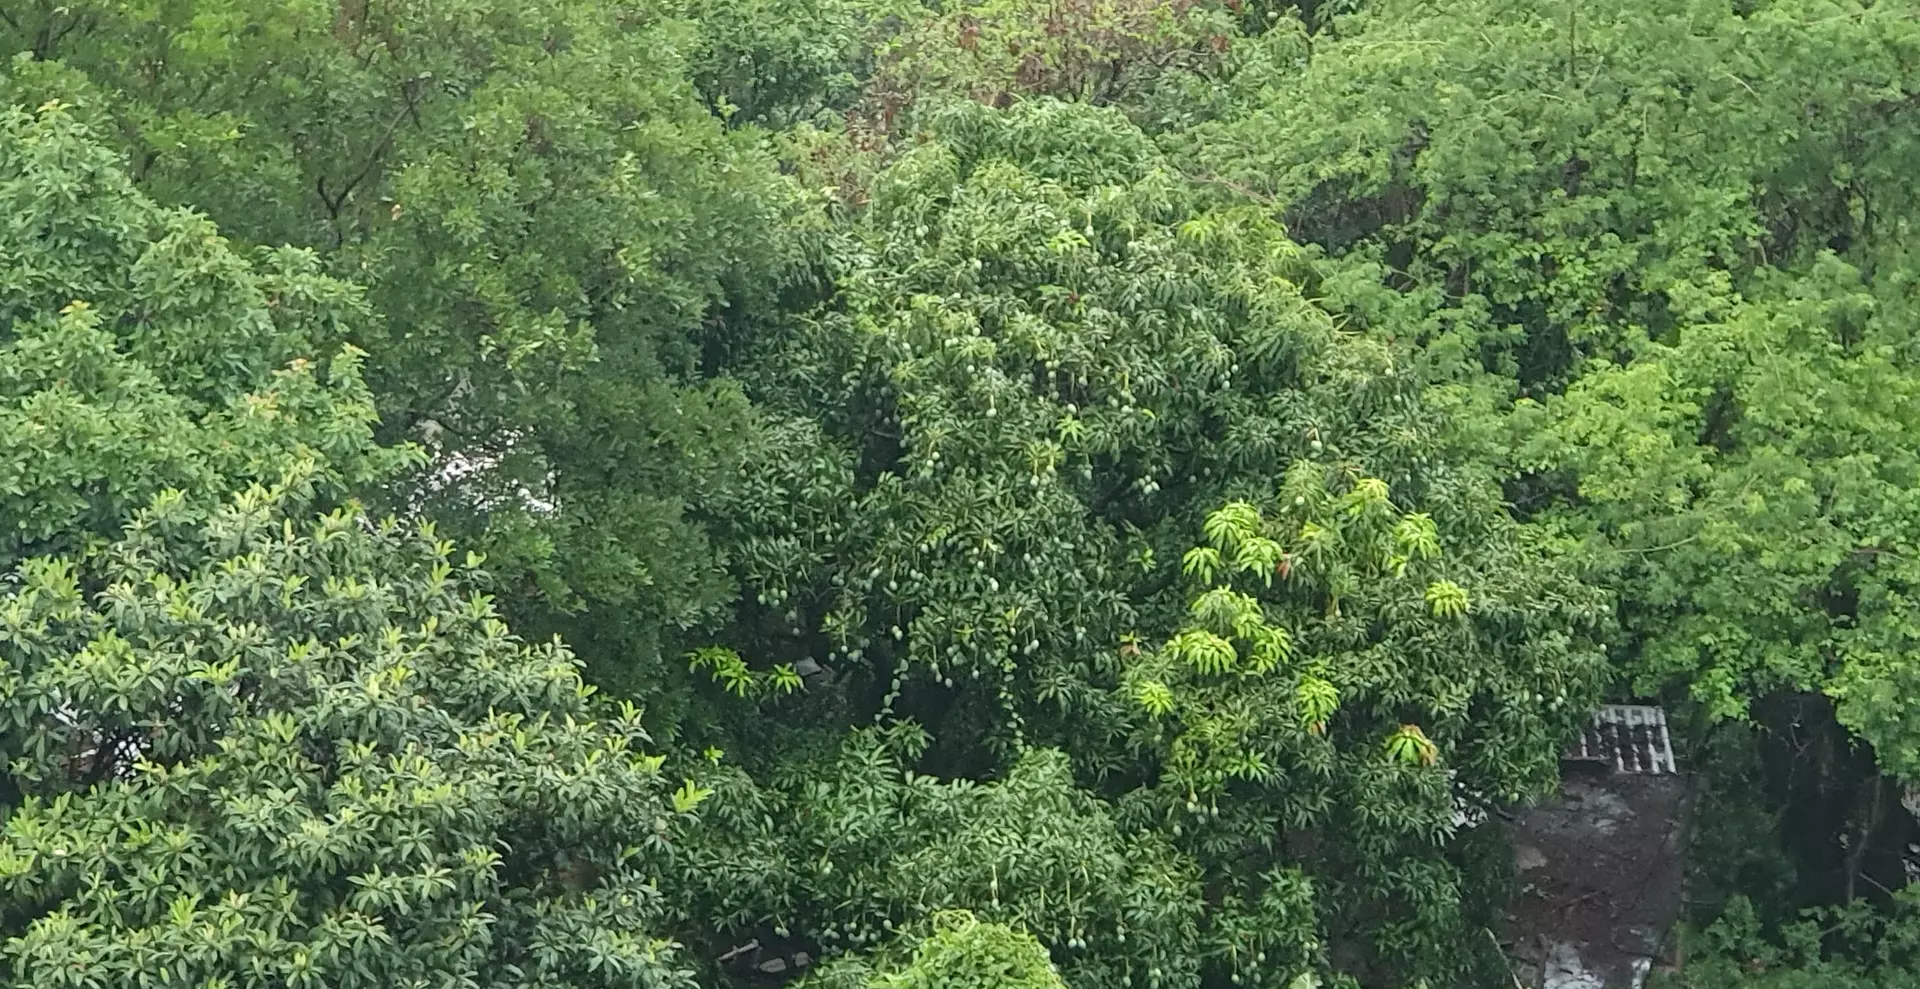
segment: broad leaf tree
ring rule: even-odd
[[[0,247],[11,261],[0,281],[0,449],[5,576],[0,585],[0,981],[19,986],[670,986],[686,981],[656,923],[665,850],[700,796],[690,785],[670,794],[633,711],[598,708],[567,650],[515,639],[481,590],[487,579],[426,524],[375,523],[341,498],[353,486],[390,477],[403,458],[372,443],[373,404],[341,339],[365,309],[349,286],[317,274],[310,253],[266,250],[251,264],[196,214],[157,207],[133,190],[118,162],[57,106],[0,118]]]
[[[256,481],[273,482],[304,463],[303,483],[314,497],[338,498],[355,487],[388,478],[405,459],[371,444],[376,414],[362,376],[363,355],[348,343],[353,323],[368,316],[357,289],[322,275],[312,253],[293,248],[246,253],[228,244],[207,219],[184,210],[161,208],[134,190],[119,159],[61,107],[49,104],[32,113],[15,108],[0,115],[0,252],[8,259],[0,276],[0,566],[11,567],[34,553],[68,552],[117,533],[127,514],[167,487],[221,493]]]
[[[1777,802],[1780,816],[1754,822],[1791,840],[1802,898],[1831,903],[1909,881],[1902,860],[1911,839],[1896,780],[1916,773],[1909,686],[1912,373],[1910,297],[1913,127],[1920,35],[1908,10],[1882,4],[1789,0],[1448,6],[1381,0],[1305,31],[1272,31],[1248,44],[1214,122],[1175,138],[1184,167],[1222,191],[1284,209],[1292,235],[1315,246],[1326,303],[1371,337],[1403,347],[1434,385],[1425,400],[1459,411],[1478,462],[1506,465],[1514,507],[1579,544],[1592,579],[1618,591],[1623,635],[1614,643],[1626,691],[1664,696],[1703,722],[1759,722],[1757,741],[1698,751],[1764,753],[1765,774],[1728,761],[1711,769],[1731,780],[1785,780],[1751,803]]]
[[[883,170],[841,244],[833,298],[807,318],[767,329],[758,359],[742,371],[785,444],[725,517],[750,600],[726,652],[695,657],[717,712],[687,737],[726,748],[804,820],[824,813],[803,781],[823,776],[764,726],[913,721],[932,737],[909,769],[1003,788],[1035,748],[1064,752],[1075,782],[1128,839],[1164,846],[1166,868],[1199,877],[1204,907],[1176,887],[1154,888],[1165,917],[1199,909],[1191,945],[1162,960],[1131,939],[1148,936],[1124,909],[1101,914],[1088,934],[1026,917],[1074,984],[1184,985],[1205,977],[1282,986],[1303,971],[1347,970],[1372,980],[1474,978],[1492,958],[1483,935],[1493,885],[1462,865],[1483,843],[1454,841],[1454,811],[1535,794],[1552,780],[1558,743],[1587,710],[1605,673],[1593,637],[1606,623],[1604,601],[1555,559],[1558,550],[1509,520],[1490,472],[1459,461],[1449,419],[1418,399],[1420,383],[1384,342],[1345,332],[1312,300],[1314,268],[1263,206],[1216,207],[1216,191],[1186,179],[1120,111],[1038,99],[1000,110],[965,102],[934,113],[928,139]],[[1221,604],[1302,650],[1243,642],[1260,660],[1207,660],[1200,636],[1234,654]],[[938,901],[991,915],[992,888]],[[1203,530],[1216,564],[1181,572]],[[1243,527],[1207,523],[1225,503]],[[1072,955],[1076,939],[1099,947],[1085,962]],[[870,925],[889,914],[878,902],[862,908]]]
[[[1624,359],[1650,340],[1670,340],[1713,294],[1759,268],[1810,261],[1822,248],[1845,249],[1887,229],[1872,220],[1910,207],[1913,200],[1902,162],[1912,151],[1910,93],[1920,66],[1920,36],[1903,11],[1883,5],[1793,0],[1736,4],[1706,0],[1567,4],[1534,2],[1438,7],[1413,0],[1380,0],[1310,36],[1277,29],[1250,43],[1219,121],[1181,136],[1188,167],[1220,187],[1260,197],[1287,211],[1293,236],[1324,248],[1334,260],[1331,297],[1380,335],[1418,343],[1437,377],[1491,378],[1499,392],[1545,395],[1583,373],[1586,360]]]
[[[375,317],[354,323],[351,341],[378,357],[367,366],[386,442],[417,441],[435,455],[408,483],[371,493],[398,507],[417,501],[458,535],[487,551],[498,576],[516,587],[502,602],[521,621],[569,631],[614,672],[647,670],[657,636],[706,619],[731,591],[687,505],[728,484],[751,424],[737,391],[704,376],[702,346],[721,305],[764,295],[779,248],[778,219],[785,192],[752,133],[729,134],[695,96],[682,55],[696,49],[698,32],[669,5],[598,0],[422,0],[399,3],[193,2],[24,7],[0,21],[0,38],[22,54],[10,73],[16,98],[64,98],[81,106],[126,151],[135,181],[162,203],[200,208],[228,235],[248,243],[318,250],[328,271],[363,284]]]
[[[934,917],[932,934],[914,945],[909,960],[895,968],[877,969],[870,964],[844,963],[814,983],[824,989],[948,989],[1004,987],[1011,989],[1065,989],[1066,985],[1054,969],[1044,948],[1029,934],[1005,926],[980,921],[967,911],[948,911]]]
[[[511,635],[465,564],[428,527],[372,522],[348,508],[313,519],[287,491],[255,488],[208,512],[175,491],[160,494],[119,539],[76,558],[31,560],[0,603],[0,678],[7,696],[1,739],[11,793],[0,835],[0,969],[14,986],[302,986],[655,987],[685,984],[665,940],[648,934],[661,910],[652,871],[678,821],[633,709],[600,720],[571,655],[556,644],[530,646]]]
[[[1599,652],[1579,640],[1605,627],[1605,597],[1579,584],[1534,537],[1486,505],[1471,531],[1458,523],[1444,537],[1430,515],[1404,511],[1379,479],[1301,459],[1263,503],[1233,501],[1208,516],[1201,541],[1181,561],[1194,589],[1186,624],[1157,648],[1130,654],[1120,689],[1142,713],[1130,743],[1155,766],[1138,790],[1122,798],[1123,820],[1168,830],[1201,864],[1216,895],[1210,905],[1209,959],[1247,984],[1283,986],[1285,973],[1330,966],[1372,985],[1424,977],[1472,983],[1503,965],[1478,927],[1497,892],[1486,833],[1459,834],[1495,809],[1547,794],[1556,780],[1560,743],[1590,711],[1606,672]]]

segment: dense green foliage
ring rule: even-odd
[[[219,491],[272,480],[304,462],[315,467],[301,482],[324,497],[384,478],[398,462],[370,444],[375,412],[362,378],[362,357],[346,341],[347,325],[365,313],[357,290],[319,275],[312,255],[290,248],[263,251],[252,261],[226,244],[203,217],[157,207],[134,191],[115,157],[85,137],[70,117],[49,106],[36,115],[14,108],[0,122],[0,206],[7,213],[0,248],[8,262],[0,281],[0,434],[5,437],[0,466],[0,559],[10,568],[35,553],[66,553],[118,532],[129,513],[166,488]]]
[[[712,306],[762,293],[783,196],[755,141],[730,138],[703,109],[673,52],[694,49],[693,25],[630,5],[581,2],[258,3],[210,2],[34,6],[0,23],[0,39],[38,60],[14,64],[13,85],[28,100],[63,97],[124,148],[135,181],[162,203],[192,205],[242,242],[317,250],[327,270],[363,285],[371,316],[352,324],[350,341],[378,356],[367,365],[386,441],[418,441],[436,456],[413,477],[388,485],[379,500],[400,506],[422,499],[450,533],[488,552],[496,575],[516,586],[508,610],[543,629],[588,606],[597,619],[577,640],[646,664],[662,632],[707,618],[727,594],[714,553],[686,511],[727,484],[751,424],[736,390],[703,379],[700,331]]]
[[[286,986],[658,986],[683,982],[664,941],[646,934],[661,911],[648,864],[666,847],[673,811],[656,756],[644,755],[637,711],[604,725],[593,721],[572,657],[556,644],[533,649],[515,640],[448,557],[451,544],[392,523],[364,532],[361,517],[344,510],[309,521],[283,495],[255,488],[209,513],[167,494],[130,522],[126,536],[81,561],[33,561],[0,615],[7,708],[6,750],[17,795],[0,852],[10,978],[23,985]]]
[[[1024,989],[1064,989],[1065,984],[1053,967],[1044,948],[1033,937],[996,924],[982,923],[965,911],[952,911],[934,917],[935,932],[916,945],[910,961],[893,971],[876,971],[862,960],[845,961],[819,978],[817,986],[846,986],[855,989],[957,989],[964,987]]]
[[[1513,880],[1501,813],[1553,791],[1562,746],[1604,696],[1665,702],[1702,784],[1687,965],[1663,977],[1699,989],[1904,985],[1916,964],[1907,786],[1919,783],[1920,363],[1913,299],[1920,11],[1904,0],[749,0],[705,5],[669,0],[100,0],[1,6],[0,332],[0,983],[24,986],[750,986],[797,977],[821,989],[1481,987],[1510,978],[1496,933]]]

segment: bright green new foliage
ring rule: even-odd
[[[1314,39],[1307,71],[1294,74],[1275,59],[1301,39],[1275,33],[1238,81],[1247,97],[1193,161],[1284,205],[1295,234],[1325,247],[1328,294],[1375,336],[1414,341],[1435,378],[1474,382],[1475,403],[1491,400],[1479,457],[1511,463],[1523,507],[1586,539],[1594,574],[1622,592],[1634,684],[1643,694],[1677,686],[1715,718],[1745,716],[1754,702],[1785,691],[1826,691],[1892,770],[1920,769],[1920,748],[1900,703],[1911,617],[1903,549],[1913,477],[1909,249],[1900,217],[1911,209],[1912,103],[1888,95],[1912,90],[1920,68],[1920,30],[1898,5],[1788,2],[1529,3],[1455,9],[1387,0]]]
[[[1315,444],[1401,463],[1422,442],[1416,411],[1395,401],[1391,362],[1384,350],[1340,335],[1292,281],[1294,248],[1259,210],[1201,212],[1144,135],[1117,112],[1043,101],[1002,114],[970,104],[949,109],[938,137],[899,159],[876,183],[873,208],[838,245],[837,297],[817,314],[772,334],[745,375],[770,412],[781,416],[782,454],[754,476],[726,517],[742,575],[756,597],[740,624],[742,653],[769,664],[817,650],[881,692],[882,710],[910,690],[953,696],[952,733],[936,728],[937,746],[1112,736],[1116,714],[1106,688],[1124,645],[1183,604],[1171,592],[1191,524],[1229,491],[1262,485]]]
[[[1452,862],[1453,773],[1471,806],[1535,792],[1552,778],[1559,739],[1583,714],[1603,674],[1590,636],[1605,622],[1600,600],[1508,520],[1487,475],[1451,458],[1448,420],[1420,402],[1390,347],[1342,331],[1309,298],[1312,271],[1264,208],[1210,209],[1137,127],[1113,110],[1038,100],[1001,112],[971,104],[941,110],[933,135],[883,172],[838,253],[837,299],[781,336],[746,377],[781,423],[787,454],[760,474],[730,519],[753,604],[742,611],[735,658],[717,689],[813,663],[837,678],[767,703],[782,721],[915,719],[933,736],[919,768],[943,776],[994,778],[1036,745],[1059,749],[1121,829],[1167,847],[1167,868],[1196,873],[1208,893],[1192,944],[1165,960],[1142,951],[1130,916],[1096,915],[1086,935],[1025,919],[1036,936],[1096,946],[1061,966],[1074,984],[1172,986],[1212,977],[1283,986],[1303,969],[1360,971],[1384,980],[1485,971],[1483,891]],[[1178,885],[1153,888],[1160,917],[1196,909]],[[992,887],[942,903],[987,912]],[[769,751],[760,756],[802,781],[819,775]],[[809,820],[821,813],[802,790],[789,806]],[[720,743],[733,752],[762,742],[738,733]]]
[[[1912,104],[1889,95],[1913,89],[1920,35],[1904,6],[1813,0],[1686,0],[1437,4],[1406,0],[1379,0],[1312,39],[1276,29],[1251,46],[1219,123],[1187,133],[1192,165],[1210,179],[1266,197],[1288,212],[1290,231],[1334,256],[1331,295],[1380,335],[1419,343],[1436,376],[1494,376],[1493,389],[1536,395],[1557,390],[1584,371],[1584,361],[1625,359],[1650,340],[1670,339],[1716,291],[1760,267],[1807,261],[1822,248],[1852,244],[1891,229],[1875,220],[1911,206],[1905,161],[1913,154]]]
[[[1566,630],[1596,629],[1605,621],[1598,594],[1554,577],[1555,565],[1525,534],[1489,511],[1444,536],[1432,516],[1399,508],[1385,482],[1304,459],[1293,464],[1272,500],[1231,502],[1206,517],[1203,543],[1186,553],[1181,565],[1194,590],[1185,626],[1158,649],[1136,653],[1127,663],[1120,690],[1147,716],[1134,727],[1133,747],[1158,761],[1157,783],[1124,797],[1120,805],[1171,830],[1226,892],[1211,909],[1211,949],[1249,985],[1282,985],[1284,973],[1330,966],[1361,978],[1487,978],[1473,949],[1477,877],[1447,854],[1463,821],[1543,791],[1555,777],[1558,742],[1587,711],[1603,673],[1596,653],[1567,640]]]
[[[1915,833],[1906,781],[1919,779],[1920,373],[1912,232],[1920,141],[1920,18],[1896,0],[393,0],[50,0],[1,8],[0,284],[0,984],[28,987],[562,989],[755,985],[799,975],[806,989],[1476,989],[1510,980],[1498,940],[1514,865],[1500,814],[1549,789],[1563,744],[1605,688],[1666,704],[1687,769],[1708,775],[1691,890],[1726,908],[1674,980],[1697,989],[1910,983]],[[520,634],[563,632],[601,685],[649,702],[654,756],[634,710],[595,704],[566,646],[528,646]]]
[[[992,781],[944,780],[910,769],[926,752],[928,737],[911,724],[847,733],[779,732],[761,743],[781,756],[762,786],[734,765],[689,769],[716,792],[702,811],[707,826],[687,836],[677,860],[685,872],[674,905],[726,928],[764,919],[778,937],[804,937],[835,956],[853,959],[840,974],[893,957],[903,935],[923,930],[941,910],[969,909],[985,921],[1015,925],[1055,950],[1061,974],[1073,985],[1182,984],[1196,974],[1203,918],[1199,871],[1160,834],[1130,832],[1117,822],[1109,806],[1076,783],[1064,752],[1032,750]],[[762,732],[782,718],[777,706],[757,713]]]
[[[970,911],[956,910],[936,913],[930,922],[931,934],[918,938],[902,937],[880,956],[851,957],[834,964],[806,983],[810,989],[968,989],[1006,986],[1010,989],[1064,989],[1068,985],[1055,970],[1044,947],[1031,934],[1019,929],[979,920]]]
[[[1687,327],[1674,346],[1657,345],[1630,366],[1594,372],[1546,407],[1551,427],[1532,448],[1544,462],[1577,470],[1584,509],[1557,515],[1566,526],[1593,525],[1598,560],[1636,587],[1633,626],[1643,640],[1639,678],[1649,686],[1678,681],[1715,716],[1745,716],[1751,701],[1781,690],[1827,691],[1838,700],[1839,717],[1873,743],[1884,766],[1905,776],[1920,773],[1920,737],[1904,703],[1915,615],[1911,543],[1917,470],[1911,438],[1920,425],[1908,304],[1869,283],[1859,270],[1829,255],[1803,276],[1778,275]]]
[[[917,947],[912,961],[904,970],[883,976],[869,984],[879,989],[1066,989],[1043,949],[1032,936],[997,925],[981,923],[963,912],[935,917],[936,933]]]

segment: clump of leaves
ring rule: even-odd
[[[1553,628],[1568,619],[1596,625],[1604,613],[1589,591],[1544,610],[1549,571],[1538,558],[1514,571],[1479,554],[1516,534],[1482,537],[1477,550],[1449,549],[1434,518],[1399,506],[1389,485],[1350,468],[1301,460],[1291,465],[1271,502],[1231,501],[1208,515],[1200,527],[1204,542],[1185,554],[1183,570],[1192,590],[1186,625],[1159,648],[1126,655],[1119,694],[1139,713],[1132,738],[1137,751],[1152,758],[1154,786],[1132,793],[1122,805],[1163,827],[1244,900],[1225,902],[1211,917],[1227,935],[1212,942],[1238,976],[1264,983],[1273,970],[1250,959],[1318,969],[1316,940],[1294,924],[1304,915],[1336,929],[1357,905],[1403,917],[1397,933],[1372,943],[1384,962],[1432,978],[1473,962],[1452,949],[1470,930],[1463,905],[1471,878],[1440,862],[1464,812],[1540,791],[1554,780],[1557,743],[1579,719],[1600,680],[1600,657],[1590,649],[1568,653],[1508,637],[1515,618]],[[1276,819],[1288,834],[1287,851],[1276,855],[1268,831]],[[1471,714],[1474,710],[1506,712],[1497,720]]]
[[[375,401],[362,379],[364,355],[345,341],[351,327],[370,318],[355,288],[322,275],[314,255],[293,249],[261,251],[251,258],[229,245],[203,216],[159,207],[135,190],[120,162],[62,104],[50,103],[33,112],[11,107],[0,115],[0,253],[11,260],[0,272],[0,568],[37,553],[64,553],[118,532],[128,514],[166,487],[216,492],[277,480],[293,469],[314,496],[338,499],[357,486],[392,477],[408,456],[374,446]]]
[[[1045,951],[1032,935],[997,924],[982,923],[966,911],[939,913],[931,920],[935,932],[916,947],[911,961],[902,971],[887,973],[869,984],[875,989],[1067,989]]]
[[[11,809],[0,832],[0,910],[16,932],[0,949],[0,970],[11,984],[53,987],[138,984],[159,974],[168,984],[384,987],[458,981],[471,986],[654,987],[685,984],[667,940],[653,935],[661,908],[654,880],[669,837],[704,794],[690,786],[670,799],[635,710],[599,711],[565,648],[516,640],[477,587],[483,576],[428,527],[374,522],[348,509],[310,518],[290,486],[250,490],[211,510],[169,491],[137,515],[120,539],[77,558],[32,560],[0,599],[0,678],[7,686],[0,750],[10,764]]]

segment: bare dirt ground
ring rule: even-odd
[[[1687,787],[1685,776],[1568,772],[1558,798],[1526,811],[1511,828],[1521,889],[1512,905],[1504,938],[1516,963],[1516,977],[1526,989],[1609,989],[1638,986],[1657,957],[1681,909],[1683,822]]]

